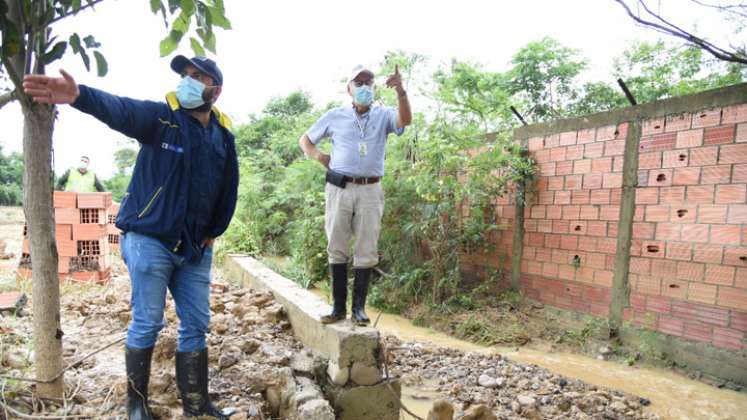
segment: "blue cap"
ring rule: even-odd
[[[222,86],[223,82],[223,77],[221,72],[214,60],[208,58],[203,56],[196,56],[191,59],[189,59],[182,55],[178,55],[173,58],[170,65],[175,72],[181,74],[184,68],[187,64],[191,64],[204,73],[212,77],[217,85]]]

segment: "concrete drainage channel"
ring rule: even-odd
[[[224,267],[232,276],[251,288],[270,291],[286,311],[295,336],[315,354],[310,362],[313,366],[288,368],[280,382],[285,386],[267,395],[271,405],[280,407],[280,414],[285,418],[293,420],[309,419],[326,420],[399,420],[401,388],[396,378],[386,378],[383,371],[379,332],[375,328],[355,327],[349,322],[326,325],[322,325],[319,318],[330,310],[330,306],[317,296],[277,273],[252,257],[241,255],[227,255]],[[292,376],[294,372],[315,372],[308,377],[300,375]],[[323,378],[315,382],[312,377]]]

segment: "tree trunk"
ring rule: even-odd
[[[47,105],[31,104],[23,107],[24,119],[23,147],[24,153],[23,197],[24,209],[30,242],[33,277],[32,275],[33,326],[36,379],[40,381],[48,381],[62,370],[62,335],[60,315],[60,294],[58,274],[58,260],[55,236],[55,226],[53,204],[52,169],[51,155],[52,137],[56,108]],[[63,394],[63,380],[61,376],[50,383],[38,383],[37,390],[40,397],[61,398]]]

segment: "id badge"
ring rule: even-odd
[[[366,142],[359,142],[358,145],[359,153],[360,157],[364,157],[366,156],[368,151],[367,144]]]

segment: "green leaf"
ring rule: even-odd
[[[194,13],[196,8],[195,1],[193,0],[180,0],[180,2],[182,13],[189,17],[191,17]]]
[[[69,42],[73,49],[74,54],[75,53],[79,53],[84,50],[81,46],[80,39],[79,35],[77,33],[73,33],[69,38]]]
[[[215,7],[209,7],[207,12],[210,17],[208,20],[212,20],[212,24],[227,30],[231,29],[231,24],[229,20],[225,17],[224,12]]]
[[[159,46],[161,58],[168,55],[175,51],[184,33],[172,30],[167,37],[162,40]]]
[[[77,12],[81,7],[81,0],[73,0],[72,3],[72,8],[73,12]]]
[[[161,0],[150,0],[150,6],[152,13],[156,13],[160,10],[162,10],[163,6]]]
[[[90,71],[90,59],[88,55],[85,50],[81,49],[79,54],[80,54],[87,71]]]
[[[21,47],[21,40],[20,33],[18,29],[14,23],[10,21],[5,21],[5,27],[2,34],[3,35],[2,52],[2,57],[10,57],[16,55],[20,51]]]
[[[42,61],[46,64],[48,64],[62,57],[66,51],[67,45],[67,41],[60,41],[53,46],[52,49],[45,53],[42,57]]]
[[[106,75],[108,71],[108,64],[104,56],[98,51],[94,51],[93,53],[96,60],[97,68],[97,73],[99,77],[102,77]]]
[[[192,37],[190,37],[190,41],[191,47],[196,56],[205,56],[206,54],[204,49],[200,43],[196,38]]]
[[[191,21],[191,18],[183,13],[181,13],[173,23],[172,28],[175,31],[179,32],[184,33],[188,32]]]
[[[87,48],[99,48],[102,44],[98,43],[92,35],[87,35],[83,40]]]

